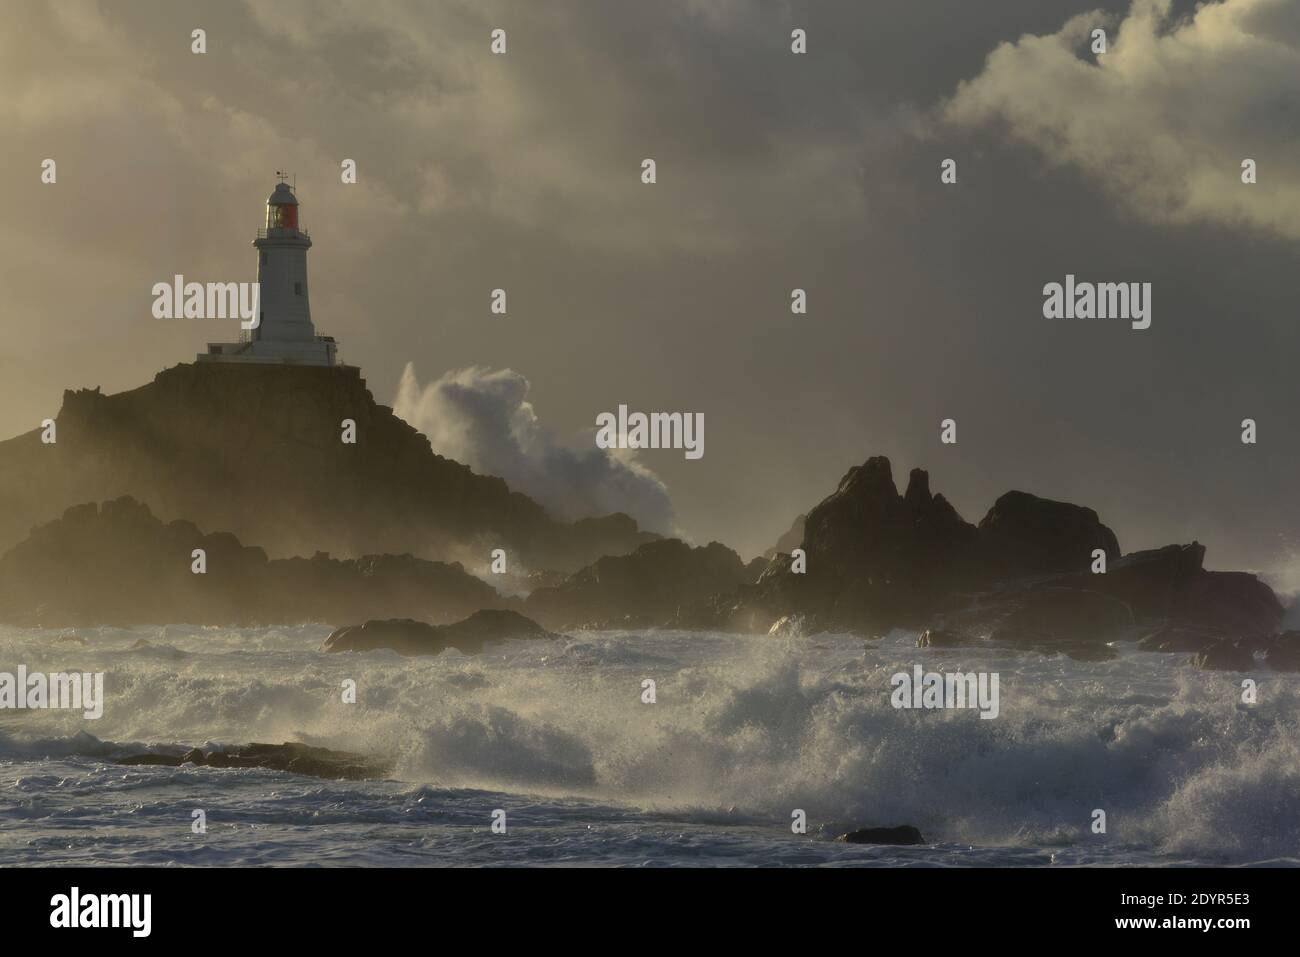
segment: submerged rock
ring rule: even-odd
[[[1265,652],[1265,661],[1272,669],[1282,671],[1300,671],[1300,631],[1291,630],[1280,634],[1270,640]]]
[[[936,628],[931,628],[923,631],[916,640],[916,648],[941,647],[955,647],[975,643],[971,637],[957,632]]]
[[[1233,640],[1221,639],[1214,642],[1205,647],[1192,658],[1192,665],[1201,670],[1250,671],[1256,667],[1253,648],[1250,642],[1240,639]]]
[[[839,836],[835,840],[839,842],[858,844],[891,845],[920,845],[926,843],[919,829],[911,825],[902,825],[893,827],[882,827],[858,829]]]
[[[1264,664],[1273,671],[1300,671],[1300,631],[1287,631],[1266,637],[1220,638],[1206,644],[1192,659],[1193,666],[1206,670],[1251,671],[1258,669],[1259,665],[1256,655],[1262,652]]]
[[[558,637],[527,617],[509,610],[483,609],[456,623],[445,625],[435,625],[409,619],[372,620],[359,625],[344,626],[331,633],[321,647],[325,652],[365,651],[389,648],[405,656],[435,655],[448,648],[454,648],[465,654],[479,654],[487,641],[548,638]]]
[[[1145,651],[1166,652],[1198,652],[1213,643],[1226,637],[1212,629],[1178,625],[1164,625],[1143,637],[1138,643],[1138,648]]]
[[[196,747],[182,755],[164,754],[140,754],[119,758],[116,763],[131,766],[161,766],[178,767],[185,763],[220,768],[263,768],[329,779],[363,780],[384,778],[391,772],[393,766],[389,762],[353,753],[309,746],[301,743],[287,742],[280,745],[253,743],[236,750],[204,752]]]

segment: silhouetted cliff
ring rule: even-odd
[[[70,505],[131,495],[165,518],[181,518],[258,543],[274,556],[310,554],[322,549],[343,555],[409,553],[428,558],[487,562],[492,548],[503,547],[528,567],[575,569],[603,555],[624,553],[657,536],[639,531],[631,518],[618,514],[571,524],[553,521],[540,505],[494,478],[433,453],[427,438],[373,399],[357,369],[258,365],[182,364],[159,373],[151,384],[108,396],[96,389],[65,392],[54,445],[41,444],[39,429],[0,444],[0,553],[24,537],[34,525],[57,518]],[[343,420],[356,422],[356,444],[341,442]]]
[[[269,560],[262,548],[245,546],[228,532],[205,533],[189,521],[162,522],[145,506],[128,497],[97,505],[93,503],[72,507],[59,520],[36,527],[29,537],[0,557],[0,622],[50,627],[181,623],[239,625],[320,622],[335,624],[374,617],[407,616],[434,622],[453,622],[481,609],[508,605],[492,587],[455,564],[427,561],[407,555],[376,555],[341,561],[322,553],[310,558]],[[204,550],[205,571],[195,573],[193,550]]]

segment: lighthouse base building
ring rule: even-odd
[[[253,242],[259,254],[258,281],[260,286],[259,321],[256,327],[241,334],[241,341],[234,343],[210,343],[207,352],[197,356],[199,362],[229,362],[337,366],[336,344],[332,337],[317,336],[310,316],[306,262],[306,254],[312,243],[309,234],[299,226],[299,204],[288,184],[281,180],[267,201],[265,226]]]

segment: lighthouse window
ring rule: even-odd
[[[302,296],[302,282],[294,282],[294,289],[295,295]]]
[[[274,229],[298,229],[298,218],[297,207],[293,205],[275,204],[268,204],[267,211],[267,228]]]

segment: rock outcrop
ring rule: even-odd
[[[1273,670],[1293,672],[1300,671],[1300,631],[1290,630],[1275,636],[1267,643],[1264,652],[1265,663]]]
[[[913,469],[906,492],[901,496],[894,485],[889,460],[877,456],[848,472],[835,492],[808,512],[802,541],[808,564],[805,600],[813,602],[818,616],[841,621],[908,622],[922,617],[950,595],[969,587],[977,574],[977,529],[962,519],[943,495],[931,495],[927,472]],[[789,583],[778,585],[770,578],[768,587],[787,588]]]
[[[379,649],[390,649],[404,656],[435,655],[451,647],[467,655],[481,653],[486,643],[492,641],[549,638],[559,637],[524,616],[508,609],[480,610],[462,621],[444,625],[434,625],[408,619],[374,620],[337,629],[325,640],[321,650],[333,653],[351,651],[363,652]]]
[[[893,827],[879,827],[858,829],[839,836],[835,840],[839,842],[858,844],[889,845],[901,846],[920,845],[926,843],[919,829],[911,825],[901,825]]]
[[[600,627],[613,628],[676,624],[689,628],[688,622],[678,619],[683,610],[716,594],[729,592],[750,579],[754,571],[745,565],[734,551],[716,542],[696,548],[674,538],[644,544],[626,556],[607,556],[571,575],[562,585],[534,590],[524,603],[524,610],[551,628]]]
[[[966,522],[942,496],[931,493],[926,472],[913,469],[905,493],[898,494],[888,460],[878,456],[849,471],[835,491],[808,513],[801,542],[807,556],[807,572],[796,573],[789,555],[777,553],[757,582],[695,603],[689,611],[693,625],[765,632],[782,616],[799,615],[808,634],[823,629],[880,632],[899,627],[930,630],[922,646],[986,643],[1064,652],[1080,657],[1107,657],[1109,641],[1146,638],[1146,647],[1168,644],[1170,650],[1198,651],[1214,639],[1271,636],[1279,630],[1283,608],[1270,588],[1251,574],[1205,570],[1204,547],[1195,542],[1121,556],[1118,539],[1093,510],[1016,491],[1001,496],[977,527]],[[1091,573],[1097,549],[1106,556],[1106,573]]]
[[[1121,558],[1116,535],[1100,521],[1095,511],[1088,508],[1041,498],[1023,491],[1010,491],[1000,497],[979,524],[979,549],[983,573],[992,578],[1014,579],[1037,575],[1088,571],[1095,549],[1103,550],[1109,563]]]
[[[494,589],[459,566],[400,555],[367,556],[353,560],[337,560],[321,553],[310,559],[269,560],[261,548],[245,546],[229,532],[204,533],[190,521],[161,522],[146,506],[129,498],[71,507],[62,518],[32,530],[28,538],[0,557],[0,622],[50,627],[179,623],[238,625],[339,621],[398,614],[441,622],[454,621],[480,609],[505,604]],[[195,573],[195,549],[204,551],[205,572]]]
[[[459,565],[388,553],[341,561],[319,551],[311,558],[273,559],[227,532],[205,534],[188,520],[164,524],[133,498],[73,507],[0,557],[0,621],[51,626],[164,623],[255,624],[376,619],[331,637],[337,649],[386,646],[410,649],[477,648],[499,628],[521,624],[501,615],[458,620],[484,609],[522,610],[549,629],[644,627],[739,630],[795,637],[832,629],[881,634],[896,627],[917,629],[922,647],[991,644],[1096,658],[1109,656],[1113,641],[1137,640],[1144,649],[1198,654],[1198,667],[1236,667],[1261,653],[1272,668],[1300,668],[1295,644],[1279,635],[1284,610],[1271,589],[1252,574],[1205,570],[1205,548],[1196,542],[1121,555],[1117,538],[1092,510],[1015,491],[1000,497],[978,526],[966,522],[943,496],[931,492],[927,473],[914,468],[904,494],[897,491],[888,459],[877,457],[849,471],[835,491],[807,514],[798,571],[789,553],[745,564],[735,552],[716,542],[697,548],[672,538],[644,542],[627,554],[602,557],[572,573],[535,573],[527,599],[505,598]],[[631,521],[613,517],[576,523],[583,541],[619,542],[636,533]],[[206,574],[191,573],[192,550],[206,552]],[[1107,558],[1105,573],[1091,572],[1097,550]]]
[[[1191,663],[1196,668],[1205,670],[1248,671],[1253,669],[1256,663],[1252,643],[1243,639],[1216,639],[1194,655]]]
[[[346,556],[405,553],[445,561],[503,546],[524,566],[572,571],[606,554],[626,553],[654,536],[640,531],[627,515],[612,515],[570,524],[554,521],[537,502],[509,489],[502,479],[483,475],[434,453],[427,438],[374,399],[357,369],[199,363],[179,365],[160,372],[151,384],[110,396],[95,390],[67,391],[56,419],[57,442],[43,445],[38,429],[0,444],[0,553],[22,539],[34,525],[55,519],[73,504],[132,496],[166,518],[181,518],[261,544],[273,558],[326,552]],[[356,444],[343,444],[340,431],[345,418],[356,424]]]
[[[1200,669],[1245,672],[1259,671],[1261,666],[1278,671],[1300,671],[1300,631],[1287,631],[1275,635],[1236,638],[1214,637],[1202,643],[1191,660],[1193,666]]]
[[[337,751],[290,742],[277,745],[256,743],[230,750],[214,750],[206,752],[196,748],[180,755],[165,753],[144,753],[118,758],[116,763],[129,766],[164,766],[179,767],[186,764],[216,768],[262,768],[329,779],[359,780],[382,779],[392,772],[391,762],[348,752]]]
[[[1250,574],[1206,571],[1202,566],[1204,547],[1194,543],[1134,553],[1113,562],[1106,573],[1047,576],[1001,584],[979,595],[968,606],[935,616],[946,628],[968,637],[965,643],[983,640],[996,644],[1064,651],[1079,657],[1095,657],[1108,642],[1136,639],[1144,650],[1195,652],[1226,638],[1263,638],[1278,631],[1284,609],[1269,587]]]

